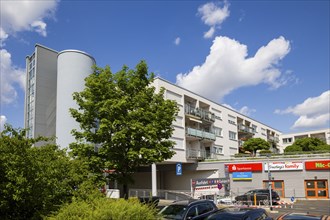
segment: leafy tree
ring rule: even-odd
[[[0,219],[40,219],[45,215],[53,211],[58,209],[61,204],[69,201],[74,192],[74,186],[78,186],[84,179],[87,175],[87,170],[80,161],[70,159],[63,150],[59,150],[56,145],[47,145],[40,147],[33,147],[33,144],[39,141],[46,141],[49,139],[41,137],[34,139],[29,139],[25,137],[27,131],[23,129],[14,129],[10,126],[6,125],[5,130],[0,133]]]
[[[305,138],[297,139],[293,144],[285,148],[284,152],[303,151],[313,151],[326,150],[330,150],[330,145],[327,144],[323,141],[317,138],[311,137],[307,137]]]
[[[244,142],[243,147],[244,150],[247,151],[253,152],[254,156],[256,152],[258,150],[268,150],[270,147],[270,143],[265,140],[261,138],[251,138]]]
[[[80,109],[70,109],[72,115],[78,123],[80,123],[81,130],[72,130],[78,142],[70,145],[73,155],[82,158],[88,158],[91,166],[96,173],[104,169],[112,169],[116,171],[110,176],[123,185],[124,196],[127,196],[128,189],[127,184],[133,182],[132,175],[138,167],[154,163],[163,161],[172,157],[174,153],[171,149],[175,143],[169,140],[173,131],[172,122],[177,114],[178,110],[176,102],[164,99],[164,88],[156,93],[155,89],[151,84],[154,78],[154,73],[148,73],[147,64],[142,60],[134,70],[129,70],[127,66],[123,66],[122,70],[113,74],[108,66],[104,68],[94,67],[93,73],[85,79],[85,89],[81,92],[74,93],[73,97]]]

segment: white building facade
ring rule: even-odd
[[[70,115],[69,108],[78,108],[72,97],[73,92],[78,92],[84,90],[84,79],[93,72],[91,67],[96,63],[93,57],[84,52],[75,50],[67,50],[60,52],[51,49],[41,45],[36,44],[34,53],[30,56],[26,56],[26,73],[27,79],[26,84],[25,107],[25,128],[28,128],[27,137],[34,138],[39,136],[52,137],[56,137],[56,143],[62,148],[66,148],[71,143],[75,141],[74,137],[70,134],[72,129],[79,129],[79,125]]]
[[[160,78],[156,78],[153,85],[158,89],[165,88],[165,98],[176,101],[180,109],[178,115],[173,123],[175,129],[171,139],[176,143],[174,149],[176,153],[170,161],[185,162],[189,162],[207,159],[220,159],[229,158],[239,152],[239,148],[243,145],[244,141],[250,138],[262,138],[270,143],[274,152],[277,152],[279,148],[278,144],[281,132],[273,128],[237,112],[224,106],[209,100],[194,93]]]
[[[296,133],[282,134],[280,137],[280,152],[282,153],[286,147],[292,145],[295,141],[299,139],[308,137],[317,138],[330,145],[330,128],[326,128],[328,129],[322,129],[310,131]]]
[[[267,161],[275,167],[280,166],[298,166],[296,170],[272,170],[273,174],[271,180],[273,185],[283,197],[292,196],[318,198],[329,198],[330,183],[329,178],[330,164],[329,155],[320,155],[314,158],[273,158],[269,161],[266,157],[255,163],[248,160],[240,159],[233,157],[239,152],[245,141],[251,138],[261,138],[269,142],[274,153],[281,153],[298,138],[307,137],[316,137],[330,144],[330,129],[292,134],[283,134],[278,130],[258,121],[158,77],[156,77],[152,85],[156,88],[156,92],[165,87],[165,98],[176,101],[179,108],[179,112],[173,124],[174,130],[171,140],[175,142],[174,150],[176,154],[170,159],[158,164],[154,164],[150,167],[143,167],[135,176],[135,184],[129,188],[144,189],[152,189],[152,195],[157,194],[157,190],[173,190],[192,191],[192,180],[224,178],[230,179],[231,191],[238,194],[257,187],[263,189],[269,182]],[[72,93],[84,90],[84,79],[93,72],[91,67],[95,64],[94,58],[85,52],[74,50],[67,50],[59,52],[37,44],[35,50],[31,56],[26,57],[26,74],[27,78],[25,104],[25,128],[29,129],[27,135],[30,139],[39,136],[56,137],[56,143],[62,148],[66,148],[75,140],[71,134],[72,129],[79,129],[79,125],[70,115],[69,109],[78,107],[73,99]],[[244,167],[245,175],[250,181],[233,180],[237,175],[232,171],[226,172],[226,166]],[[179,163],[182,174],[176,173],[176,167]]]

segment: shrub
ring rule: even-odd
[[[104,197],[93,197],[92,199],[84,200],[76,199],[70,204],[64,206],[56,213],[52,216],[51,216],[46,219],[53,220],[64,220],[68,219],[73,220],[92,220],[96,219],[101,220],[109,219],[114,220],[123,220],[127,219],[144,220],[150,220],[157,219],[157,210],[155,207],[141,204],[137,198],[131,198],[127,200],[121,199],[112,199]]]

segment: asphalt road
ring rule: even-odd
[[[272,212],[271,210],[269,215],[275,219],[279,216],[285,213],[291,212],[298,213],[306,213],[318,215],[329,215],[330,217],[330,200],[298,200],[292,207],[287,205],[287,208],[274,208]]]
[[[270,216],[275,219],[281,215],[285,213],[293,213],[291,212],[298,213],[307,213],[317,215],[329,215],[330,217],[330,200],[299,200],[293,204],[292,209],[290,205],[287,205],[285,209],[283,204],[282,208],[274,208],[271,212],[268,207],[262,207],[260,208],[265,208],[269,213]],[[159,205],[158,208],[160,209],[166,205],[167,205],[173,202],[174,201],[161,200]]]

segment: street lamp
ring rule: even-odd
[[[272,210],[272,189],[271,178],[271,174],[269,164],[269,160],[270,154],[268,154],[267,156],[267,160],[268,176],[268,182],[269,196],[270,194],[269,198],[270,202],[269,200],[270,207]]]

